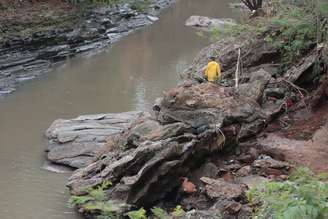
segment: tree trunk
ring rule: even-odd
[[[262,8],[263,0],[241,0],[242,4],[243,3],[252,11]]]

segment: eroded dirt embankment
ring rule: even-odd
[[[318,173],[324,172],[328,173],[328,159],[327,161],[328,153],[328,105],[327,103],[317,108],[313,109],[313,112],[308,112],[308,110],[304,109],[297,112],[293,115],[281,117],[282,121],[278,121],[268,127],[265,135],[258,140],[258,144],[265,151],[275,157],[279,157],[292,163],[299,166],[305,166],[309,167],[314,171]]]
[[[98,6],[72,5],[63,0],[22,1],[16,0],[12,1],[0,0],[0,7],[0,96],[13,92],[21,82],[32,79],[50,70],[52,64],[59,62],[76,55],[87,52],[96,52],[115,42],[132,31],[143,26],[151,24],[156,21],[161,10],[169,6],[174,0],[152,0],[141,9],[132,4],[121,4],[117,6]]]

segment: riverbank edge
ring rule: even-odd
[[[96,54],[104,50],[125,36],[136,30],[148,25],[152,24],[158,20],[161,12],[175,3],[175,0],[154,0],[142,11],[134,10],[130,4],[121,4],[116,7],[104,6],[99,6],[88,9],[74,26],[70,28],[53,26],[44,31],[37,31],[27,36],[17,36],[4,41],[0,42],[0,97],[3,97],[15,91],[22,83],[39,77],[50,71],[54,66],[63,65],[66,60],[79,55],[84,56],[88,56]]]

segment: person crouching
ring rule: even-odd
[[[205,70],[205,78],[210,82],[216,82],[220,80],[221,76],[221,68],[219,63],[215,61],[215,57],[211,57],[209,62]]]

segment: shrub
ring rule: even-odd
[[[96,212],[99,214],[98,218],[107,219],[113,218],[114,217],[111,202],[107,201],[106,202],[106,197],[105,190],[112,185],[110,181],[104,181],[103,183],[94,189],[89,190],[86,195],[78,196],[71,196],[69,202],[71,205],[81,207],[88,212]]]
[[[323,181],[321,176],[315,176],[308,168],[300,168],[291,175],[287,181],[283,182],[269,182],[249,190],[247,194],[249,200],[253,205],[258,206],[255,213],[254,218],[261,219],[322,219],[328,218],[328,183]]]
[[[130,219],[147,219],[146,210],[143,208],[138,209],[140,210],[132,211],[128,212],[127,215]]]
[[[183,217],[186,213],[180,205],[178,205],[171,214],[172,216],[176,218],[181,217]]]
[[[169,216],[167,212],[161,208],[155,207],[151,209],[151,211],[155,218],[160,219],[165,219],[169,218]]]
[[[284,11],[279,17],[272,19],[272,24],[274,27],[278,27],[280,31],[267,36],[266,40],[274,46],[279,49],[283,57],[283,61],[287,64],[294,62],[301,54],[309,49],[316,41],[316,21],[313,17],[311,13],[306,13],[303,9],[299,8],[294,8],[289,10]]]

